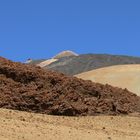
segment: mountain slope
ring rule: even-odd
[[[109,85],[104,85],[82,80],[75,77],[66,76],[63,74],[46,70],[40,69],[42,68],[19,63],[16,63],[0,57],[0,107],[5,108],[23,111],[42,113],[53,115],[79,116],[84,115],[98,115],[102,114],[107,115],[107,114],[112,115],[127,114],[136,112],[140,113],[140,97],[132,93],[125,89],[117,88],[113,87]]]
[[[125,64],[140,64],[140,59],[139,57],[123,56],[116,55],[100,54],[86,54],[82,55],[74,56],[69,56],[60,58],[56,61],[51,63],[50,64],[43,67],[43,68],[48,69],[54,70],[60,72],[61,72],[68,75],[73,75],[88,71],[95,69],[101,68],[109,66]],[[38,62],[33,60],[31,64],[35,64],[39,65],[41,63],[35,63]],[[42,60],[41,62],[43,62]]]
[[[120,65],[118,66],[113,66],[99,69],[86,72],[76,75],[76,77],[81,78],[85,80],[92,80],[93,82],[97,82],[105,84],[111,84],[111,85],[123,88],[126,88],[131,91],[140,95],[140,65]]]

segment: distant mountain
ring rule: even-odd
[[[74,52],[67,50],[69,51],[64,51],[60,53],[53,57],[54,59],[58,59],[71,56],[77,56],[79,55]]]
[[[68,75],[75,75],[84,72],[89,71],[95,69],[101,68],[109,66],[117,65],[130,64],[140,64],[140,57],[125,56],[119,55],[100,54],[85,54],[79,55],[73,52],[69,51],[65,51],[61,53],[52,58],[47,60],[46,64],[46,66],[44,62],[46,61],[45,59],[37,60],[33,60],[28,63],[30,64],[34,64],[42,67],[46,69],[49,69],[61,72]],[[43,64],[44,65],[40,65],[42,62]]]

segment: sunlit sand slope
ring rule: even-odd
[[[140,138],[140,120],[138,117],[122,116],[124,117],[118,116],[108,116],[86,117],[60,117],[52,116],[37,114],[23,112],[1,109],[0,110],[0,140],[94,140],[92,139],[101,140],[139,140]]]
[[[123,88],[126,88],[131,91],[137,94],[138,95],[140,95],[140,65],[117,65],[119,66],[115,66],[107,67],[95,70],[90,71],[76,75],[78,77],[87,80],[92,80],[92,81],[101,83],[106,84],[106,83],[115,86]]]

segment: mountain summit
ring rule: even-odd
[[[59,59],[65,57],[74,56],[78,56],[78,54],[72,51],[67,50],[68,51],[66,51],[61,52],[52,58],[56,59]]]
[[[105,67],[117,65],[132,64],[140,64],[140,57],[136,57],[119,55],[101,54],[82,54],[78,55],[75,53],[71,51],[65,51],[63,52],[62,52],[50,59],[45,60],[47,59],[34,60],[28,63],[28,64],[37,65],[42,67],[46,69],[50,69],[56,71],[61,72],[68,75],[74,75],[78,74],[92,70]]]

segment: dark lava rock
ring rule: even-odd
[[[103,85],[98,83],[94,83],[90,81],[86,81],[74,77],[66,76],[64,74],[42,69],[39,67],[30,66],[25,64],[17,63],[8,60],[0,57],[0,107],[5,108],[24,111],[49,114],[54,115],[79,116],[84,115],[116,115],[133,113],[137,112],[138,114],[140,111],[140,97],[126,90],[108,85]]]

